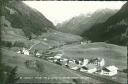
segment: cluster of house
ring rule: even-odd
[[[60,65],[65,66],[73,70],[78,70],[82,72],[93,73],[97,73],[101,75],[112,76],[117,74],[118,72],[117,73],[118,68],[115,66],[114,65],[105,67],[104,64],[105,66],[105,60],[102,58],[86,59],[88,58],[78,59],[72,59],[62,58],[63,54],[58,54],[52,57],[48,57],[47,59],[48,61],[56,63]]]
[[[56,55],[51,57],[47,56],[46,57],[45,59],[49,61],[60,65],[65,66],[73,70],[78,70],[82,72],[93,73],[97,73],[101,75],[112,76],[117,74],[118,73],[118,69],[117,67],[113,65],[111,66],[106,66],[105,68],[105,60],[102,58],[97,58],[89,59],[85,58],[79,59],[69,59],[61,57],[64,55],[61,53],[57,53]],[[30,55],[30,51],[31,47],[30,49],[23,48],[21,49],[18,50],[20,51],[16,52],[22,54],[26,55]],[[39,52],[38,54],[38,50],[35,50],[33,54],[35,55],[33,56],[40,57],[41,55]],[[88,42],[81,42],[81,44],[85,44]]]
[[[89,43],[91,43],[91,41],[89,40],[85,40],[87,41],[81,41],[80,44],[85,45]]]
[[[37,43],[31,46],[30,49],[24,48],[24,47],[19,49],[17,52],[17,53],[26,55],[30,55],[30,51],[32,47],[40,43],[41,42],[37,42]],[[40,57],[42,55],[40,53],[35,50],[33,54],[37,57]],[[92,41],[81,41],[80,44],[84,45],[91,42]],[[47,41],[47,38],[42,39],[45,41]],[[52,47],[55,48],[59,46],[57,46]],[[65,45],[65,44],[66,43],[62,44]],[[51,47],[51,49],[52,49],[52,48]]]
[[[30,54],[28,49],[24,48],[20,49],[16,52],[20,54],[29,55]]]
[[[17,53],[22,54],[29,56],[30,54],[30,49],[27,49],[23,47],[24,48],[19,49],[17,52]],[[40,57],[41,55],[36,49],[33,54],[37,57]]]

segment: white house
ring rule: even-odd
[[[63,63],[61,64],[66,66],[67,64],[68,66],[68,59],[67,58],[63,58],[59,60]]]
[[[38,51],[36,54],[37,57],[41,57],[41,55]]]
[[[29,55],[29,50],[28,50],[24,48],[23,49],[22,51],[24,55]]]
[[[118,73],[117,69],[118,71],[118,68],[112,65],[113,66],[108,66],[102,69],[100,74],[103,75],[112,76],[117,74]]]
[[[58,62],[56,61],[61,60],[62,56],[62,54],[58,54],[53,57],[54,61],[54,62]]]
[[[93,64],[97,66],[103,67],[105,64],[105,60],[102,58],[94,58],[96,59],[92,59],[88,62],[91,64]]]
[[[80,68],[80,71],[84,72],[93,73],[97,71],[97,67],[95,65],[89,64],[86,66],[84,66]]]
[[[78,61],[79,63],[80,66],[82,63],[82,61],[81,60]]]
[[[21,49],[20,49],[16,52],[19,54],[23,54],[23,50]]]
[[[47,38],[42,39],[45,41],[47,41]]]
[[[70,69],[75,70],[79,69],[79,65],[71,63],[69,64],[68,65]]]
[[[70,69],[75,70],[79,69],[79,67],[77,66],[73,66],[75,67],[70,67]]]
[[[86,66],[88,64],[89,60],[84,58],[83,61],[82,66]]]
[[[22,53],[19,49],[19,51],[16,52],[20,54]]]
[[[73,58],[72,60],[68,60],[68,63],[72,63],[75,64],[75,60]]]
[[[68,60],[68,67],[73,70],[76,70],[80,68],[81,67],[77,64],[76,64],[74,59],[72,60]]]
[[[99,63],[100,64],[98,65],[103,67],[105,64],[105,60],[102,58]]]
[[[80,42],[80,44],[84,45],[88,43],[86,42]]]
[[[54,57],[47,57],[47,60],[51,62],[54,62]]]
[[[58,54],[54,56],[54,58],[59,59],[64,55],[62,54]]]

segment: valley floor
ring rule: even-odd
[[[39,82],[50,83],[57,82],[66,83],[64,82],[70,83],[74,83],[74,80],[78,82],[87,83],[94,83],[92,84],[99,83],[108,83],[109,80],[109,84],[127,83],[127,76],[123,72],[119,72],[116,76],[110,77],[104,76],[100,76],[96,74],[91,74],[83,72],[75,71],[71,70],[66,68],[50,62],[46,61],[46,60],[31,56],[27,56],[22,54],[19,54],[10,49],[6,48],[2,48],[3,58],[3,63],[7,64],[8,65],[13,67],[18,66],[18,74],[20,74],[21,78],[18,82],[35,82],[35,83]],[[31,69],[26,67],[25,62],[27,60],[38,60],[38,64],[39,70]],[[61,49],[71,49],[72,47],[72,51],[73,49],[79,49],[77,48],[82,46],[78,45],[74,46],[73,44],[71,45],[66,45],[61,47]],[[70,53],[75,54],[75,52],[73,51],[73,52],[71,51]],[[86,49],[90,49],[87,45],[86,48]],[[56,47],[53,51],[58,50]],[[65,52],[66,54],[68,53],[66,52]],[[92,45],[94,45],[93,43]],[[77,55],[73,55],[75,56]],[[77,52],[78,50],[77,51],[75,50]]]

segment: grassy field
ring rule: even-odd
[[[16,53],[16,49],[12,48],[11,49],[5,48],[2,49],[3,57],[3,61],[4,63],[13,67],[16,66],[18,66],[18,73],[23,77],[40,77],[45,78],[43,77],[52,78],[56,77],[63,78],[61,79],[49,79],[35,80],[31,79],[23,80],[23,79],[18,82],[59,82],[63,83],[67,82],[68,83],[72,83],[74,80],[70,78],[71,79],[63,79],[65,77],[79,77],[77,78],[84,77],[78,74],[73,72],[65,68],[60,66],[46,61],[42,59],[36,58],[31,56],[27,56],[19,54]],[[127,62],[126,47],[114,45],[113,44],[109,44],[101,42],[96,42],[98,43],[90,43],[85,45],[77,44],[65,45],[61,47],[55,49],[50,51],[57,51],[55,52],[62,50],[64,54],[64,56],[62,57],[74,59],[85,58],[91,58],[100,57],[105,59],[105,62],[106,66],[109,65],[114,65],[118,67],[121,70],[127,67]],[[27,68],[24,63],[27,60],[39,60],[38,66],[39,65],[41,71],[35,71],[37,70]],[[122,73],[119,73],[119,74],[111,78],[115,78],[122,82],[126,82],[126,74]],[[85,77],[84,76],[85,79],[83,80],[77,79],[77,81],[89,83],[91,82],[95,84],[95,82],[101,82],[96,80],[95,80],[91,78]],[[39,46],[43,49],[45,47],[43,46]]]
[[[113,44],[109,44],[101,42],[97,42],[95,43],[91,43],[84,45],[78,44],[72,45],[68,45],[64,46],[60,49],[58,47],[58,50],[61,50],[64,52],[64,56],[62,57],[69,58],[75,58],[73,59],[78,58],[95,58],[97,57],[104,58],[106,63],[106,67],[108,65],[114,65],[118,67],[120,68],[118,69],[123,69],[127,67],[127,51],[126,47],[114,45]]]

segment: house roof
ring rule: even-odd
[[[71,67],[77,67],[79,66],[75,63],[68,63],[68,66]]]
[[[88,68],[84,66],[82,68],[86,70],[88,70]]]
[[[118,68],[112,65],[113,66],[108,66],[102,69],[108,72],[116,70],[118,70]]]
[[[86,70],[92,69],[96,68],[96,65],[90,64],[89,64],[86,66],[81,67]]]
[[[105,68],[111,71],[117,70],[119,69],[115,66],[108,66]]]
[[[92,59],[88,62],[91,63],[93,63],[97,61],[98,62],[100,62],[104,59],[100,58],[94,58],[96,59]]]
[[[86,67],[89,69],[91,69],[96,68],[96,65],[90,64],[89,63]]]
[[[105,72],[110,72],[110,70],[109,70],[105,67],[101,70],[107,71]]]

